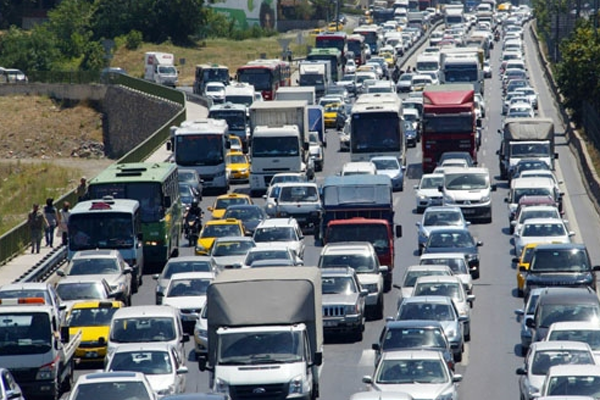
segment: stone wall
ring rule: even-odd
[[[138,145],[171,119],[181,108],[180,104],[173,103],[119,86],[109,86],[102,103],[104,144],[106,156],[112,159],[119,158]]]

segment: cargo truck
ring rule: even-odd
[[[221,272],[208,288],[206,305],[208,346],[208,355],[199,358],[199,369],[210,371],[210,384],[212,391],[228,395],[232,400],[245,399],[312,399],[318,397],[320,371],[323,359],[322,295],[320,270],[315,267],[290,268],[286,266],[254,269],[228,270]]]
[[[372,219],[385,220],[390,230],[394,225],[394,212],[391,180],[388,176],[378,175],[352,175],[348,176],[334,176],[326,177],[322,187],[322,209],[321,226],[319,237],[330,241],[331,232],[326,233],[331,221],[346,220],[357,217]],[[389,265],[389,270],[384,275],[384,289],[388,290],[391,288],[392,280],[393,263],[381,265]],[[402,235],[401,226],[396,226],[395,231],[397,238]],[[372,241],[365,238],[366,241]]]
[[[308,146],[308,132],[309,128],[307,106],[307,101],[274,101],[270,102],[256,102],[249,108],[250,120],[250,126],[252,134],[250,154],[252,158],[250,177],[250,194],[255,195],[266,190],[273,176],[278,173],[291,172],[299,172],[306,173],[311,180],[314,175],[314,167],[309,157]]]
[[[0,365],[10,370],[14,378],[21,388],[23,396],[29,400],[55,400],[60,398],[62,393],[70,390],[73,380],[75,351],[81,342],[81,330],[76,335],[70,336],[68,326],[62,327],[58,309],[53,305],[46,303],[43,297],[0,299]]]
[[[308,105],[312,105],[316,104],[316,91],[315,86],[290,86],[286,87],[281,87],[277,89],[276,94],[276,100],[287,101],[306,101]]]
[[[146,52],[144,59],[145,64],[144,73],[144,79],[162,85],[174,87],[178,84],[178,71],[175,66],[174,55],[170,53],[154,52]]]
[[[299,71],[298,69],[299,77],[298,84],[302,87],[315,87],[315,94],[317,98],[324,96],[326,88],[332,83],[331,74],[331,61],[321,60],[319,61],[301,61],[299,64]]]
[[[501,143],[500,148],[497,152],[499,159],[499,163],[501,179],[507,179],[510,175],[514,166],[523,158],[534,158],[542,160],[554,171],[555,161],[558,157],[558,153],[555,153],[554,125],[552,119],[546,118],[513,118],[505,120],[504,129],[498,131],[503,137]]]

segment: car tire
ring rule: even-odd
[[[422,214],[424,212],[425,208],[423,207],[417,207],[416,210],[417,214]]]
[[[523,289],[521,289],[517,288],[517,295],[519,298],[523,298],[524,297],[524,293]]]
[[[132,285],[131,290],[133,294],[138,293],[139,287],[139,281],[137,277],[135,277],[133,278],[131,283]]]
[[[464,336],[464,341],[466,342],[470,342],[471,338],[470,325],[469,323],[469,328],[468,333],[465,333]]]
[[[524,357],[527,355],[528,349],[528,348],[522,345],[520,347],[520,355]]]
[[[458,363],[462,361],[462,350],[459,351],[454,353],[453,354],[453,358],[455,363]]]
[[[352,337],[355,342],[361,342],[363,339],[364,324],[362,324],[357,327],[357,328],[353,333]]]
[[[384,308],[383,295],[379,297],[376,307],[374,311],[374,319],[378,320],[383,319],[384,315]]]
[[[392,273],[390,272],[389,271],[387,275],[384,279],[384,292],[386,293],[391,291],[392,287]]]

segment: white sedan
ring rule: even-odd
[[[428,207],[434,205],[442,205],[442,194],[439,189],[443,185],[444,179],[444,173],[434,173],[432,174],[426,174],[422,175],[419,185],[414,186],[416,198],[416,207],[417,213],[421,213]]]
[[[564,220],[549,218],[533,218],[525,221],[522,227],[519,231],[515,231],[514,240],[515,254],[521,254],[524,246],[530,243],[571,243],[571,239],[576,233],[567,230]]]

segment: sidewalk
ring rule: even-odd
[[[14,282],[17,279],[51,252],[52,248],[46,247],[42,245],[38,254],[30,254],[30,247],[22,254],[14,258],[10,261],[0,267],[0,286]],[[208,110],[200,105],[188,101],[186,106],[187,112],[187,120],[206,118],[208,115]],[[170,157],[171,153],[166,150],[166,146],[160,146],[161,147],[145,161],[150,162],[165,161]]]

